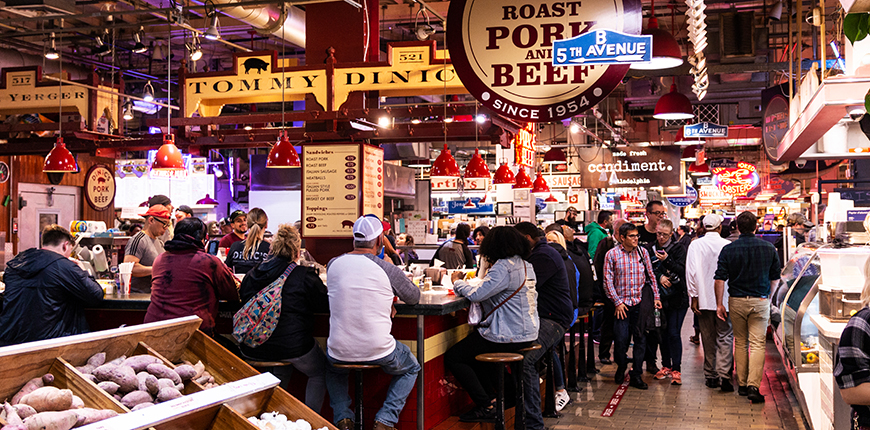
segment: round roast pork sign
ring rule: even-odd
[[[553,66],[553,41],[568,39],[596,29],[610,29],[629,34],[640,34],[642,23],[640,0],[594,0],[543,2],[535,3],[512,1],[472,0],[452,0],[449,8],[447,42],[451,60],[459,77],[467,89],[482,103],[503,116],[526,122],[549,122],[571,117],[595,105],[609,94],[620,82],[628,70],[629,65]]]

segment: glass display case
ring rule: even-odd
[[[819,289],[821,270],[821,260],[818,254],[818,249],[827,247],[817,243],[805,243],[799,247],[783,269],[780,286],[772,294],[772,321],[779,321],[774,326],[779,348],[786,368],[793,372],[819,372],[819,335],[817,327],[810,321],[810,316],[819,314]],[[779,318],[773,317],[778,313]]]

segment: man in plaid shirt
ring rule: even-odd
[[[604,272],[605,293],[616,307],[614,324],[615,358],[618,366],[615,376],[615,382],[620,385],[624,380],[627,367],[627,349],[632,337],[634,338],[633,355],[633,365],[630,374],[630,386],[644,390],[648,387],[641,377],[645,351],[645,338],[642,319],[646,316],[641,311],[644,285],[654,274],[648,252],[643,248],[638,246],[639,234],[637,227],[629,222],[619,227],[619,234],[623,239],[621,244],[608,251],[605,257]],[[662,309],[657,288],[652,288],[655,309]]]

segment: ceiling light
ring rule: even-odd
[[[278,141],[270,150],[267,159],[266,168],[297,168],[301,167],[301,161],[298,153],[292,143],[291,144],[284,133],[282,133]]]
[[[710,171],[709,167],[706,162],[699,165],[696,162],[691,164],[688,170],[692,176],[710,176]]]
[[[681,157],[681,161],[687,161],[692,162],[696,161],[696,148],[692,146],[688,146],[683,149]]]
[[[150,80],[145,84],[143,91],[143,100],[147,102],[150,102],[154,100],[154,90]]]
[[[426,40],[435,33],[435,29],[430,25],[430,21],[429,16],[423,5],[424,4],[420,4],[420,8],[417,12],[415,19],[415,28],[414,33],[418,40],[422,41]],[[421,14],[425,17],[426,23],[424,24],[417,24]]]
[[[197,35],[195,33],[193,37],[193,42],[189,43],[185,45],[189,53],[190,59],[193,61],[197,61],[202,58],[203,52],[202,54],[201,44]]]
[[[133,109],[133,105],[132,101],[128,100],[124,103],[123,108],[123,119],[128,121],[133,119],[134,118]]]
[[[543,163],[546,164],[567,164],[567,159],[565,153],[561,149],[553,148],[545,153]]]
[[[580,132],[580,127],[579,125],[575,123],[571,123],[569,129],[572,134],[576,134]]]
[[[672,84],[670,92],[660,97],[656,104],[653,117],[657,119],[677,120],[680,119],[692,119],[694,116],[691,103],[686,96],[678,92],[675,84]]]
[[[774,20],[779,21],[781,18],[783,7],[783,2],[782,0],[778,0],[773,6],[769,15],[768,15],[770,19]]]
[[[152,170],[163,170],[172,171],[183,170],[185,169],[183,157],[181,152],[174,143],[174,135],[170,134],[165,134],[163,143],[158,150],[152,165]]]
[[[378,125],[382,128],[388,128],[390,127],[392,122],[390,117],[384,116],[383,116],[378,119]]]
[[[420,124],[422,121],[418,118],[412,118],[411,121],[411,123],[417,125],[415,124]]]
[[[152,59],[157,60],[162,60],[166,58],[167,57],[166,50],[163,46],[163,45],[162,41],[158,41],[156,45],[152,51]]]
[[[204,37],[209,40],[217,40],[221,38],[219,27],[220,26],[218,16],[215,11],[209,18],[209,25],[207,29],[204,33]]]
[[[451,154],[447,145],[445,144],[441,154],[437,157],[430,170],[430,177],[434,179],[441,178],[456,178],[460,177],[460,171],[455,159]]]
[[[102,37],[98,35],[95,39],[95,48],[91,54],[99,56],[104,56],[108,54],[112,51],[111,47],[103,42]],[[108,36],[108,29],[103,35]]]
[[[866,113],[865,107],[860,105],[852,105],[846,107],[849,116],[853,119],[858,119]]]
[[[143,43],[142,41],[144,37],[144,28],[140,26],[139,30],[132,35],[135,43],[132,49],[132,52],[142,54],[140,53],[144,53],[149,49]]]
[[[493,180],[493,184],[512,184],[516,183],[516,180],[514,174],[508,166],[506,162],[502,162],[496,171]]]
[[[532,189],[534,186],[533,182],[530,176],[525,172],[525,168],[521,166],[515,178],[515,183],[512,189]]]
[[[468,198],[466,202],[463,206],[463,208],[468,209],[478,208],[476,204],[472,202],[470,198]]]
[[[630,68],[634,69],[649,70],[667,69],[679,66],[683,63],[681,48],[672,34],[659,28],[655,14],[654,4],[651,8],[653,14],[649,20],[647,28],[641,32],[644,35],[652,35],[653,39],[651,57],[651,62],[644,62],[632,63]]]
[[[486,115],[482,114],[477,114],[479,115],[476,115],[475,119],[478,124],[483,124],[485,123],[487,119]]]
[[[451,123],[455,120],[454,119],[453,117],[445,117],[443,120],[443,122],[447,123]]]
[[[532,191],[533,194],[547,194],[551,192],[550,188],[549,188],[548,184],[540,172],[538,172],[537,176],[533,184]]]
[[[247,131],[249,131],[253,129],[253,127],[251,125],[247,124],[248,125],[244,125],[243,129]]]
[[[490,179],[491,175],[488,167],[486,163],[479,154],[479,150],[475,148],[475,152],[466,166],[465,173],[465,178],[472,179]]]
[[[43,173],[73,173],[79,171],[77,163],[70,151],[66,148],[62,137],[58,137],[54,147],[45,158],[43,169]]]
[[[543,201],[548,204],[558,203],[558,198],[557,200],[551,192],[548,197]]]
[[[59,58],[59,53],[56,48],[55,33],[51,31],[49,38],[49,45],[48,49],[45,54],[45,58],[51,60],[55,60]]]

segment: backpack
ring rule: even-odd
[[[287,277],[297,267],[297,263],[291,263],[279,278],[261,290],[244,305],[233,317],[233,336],[239,342],[253,348],[260,346],[268,340],[277,326],[281,311],[283,286]]]

